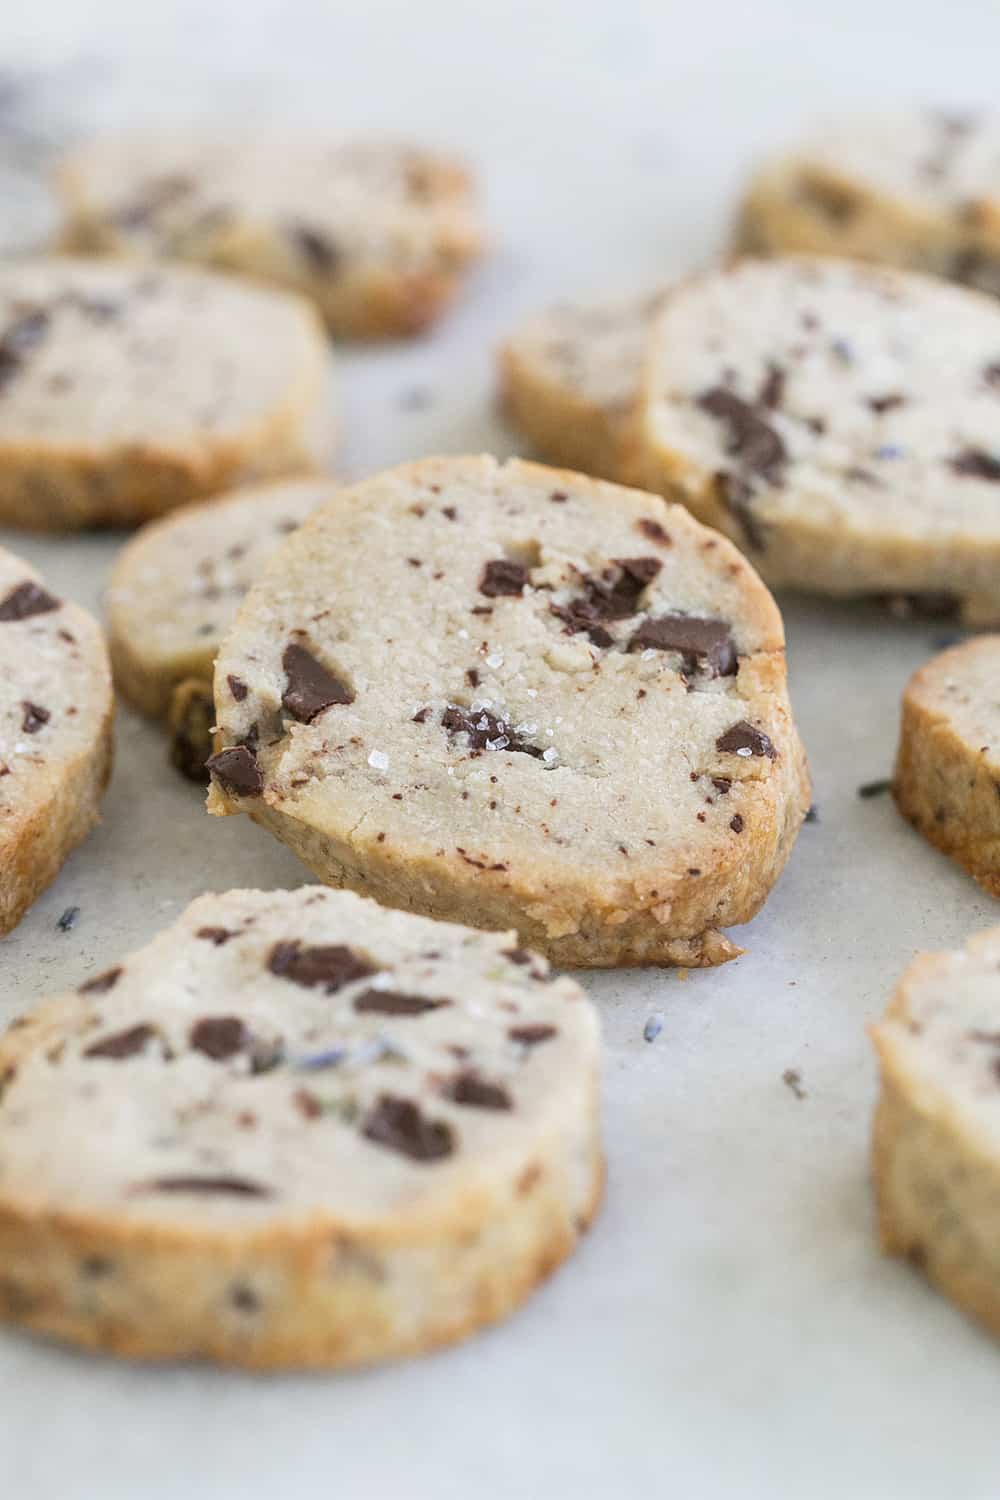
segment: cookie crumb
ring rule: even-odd
[[[808,1097],[803,1086],[800,1072],[794,1068],[786,1068],[782,1074],[782,1081],[798,1101]]]
[[[58,919],[56,925],[58,930],[62,932],[68,932],[74,928],[80,913],[80,906],[73,905],[66,908]]]
[[[867,800],[878,797],[889,791],[892,785],[891,779],[881,779],[858,785],[857,794],[860,799]]]
[[[655,1013],[646,1020],[643,1030],[643,1038],[645,1042],[649,1043],[654,1041],[663,1029],[664,1019],[661,1013]]]

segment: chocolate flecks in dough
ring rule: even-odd
[[[479,584],[479,591],[488,597],[515,596],[522,593],[528,579],[526,567],[507,559],[490,560],[484,565]]]
[[[442,1095],[456,1104],[478,1108],[507,1111],[513,1107],[509,1092],[504,1086],[484,1079],[472,1069],[462,1071],[446,1082],[442,1089]]]
[[[227,682],[234,701],[241,702],[245,700],[249,691],[247,684],[240,678],[232,673],[227,676]]]
[[[899,393],[890,393],[885,395],[866,398],[866,403],[875,414],[880,415],[905,405],[906,397]]]
[[[152,1192],[268,1198],[273,1196],[273,1189],[253,1180],[233,1175],[204,1176],[192,1175],[173,1175],[156,1178],[144,1183],[135,1184],[130,1190],[130,1195]]]
[[[100,994],[109,992],[115,985],[121,976],[123,970],[121,966],[116,966],[96,976],[80,985],[77,993],[84,994]]]
[[[417,711],[412,717],[411,722],[423,724],[426,721],[430,711],[429,706],[425,706]]]
[[[771,362],[767,374],[764,378],[758,396],[758,404],[772,410],[780,408],[784,395],[786,379],[786,371],[779,365]]]
[[[762,731],[745,721],[738,721],[716,739],[716,748],[720,751],[745,756],[766,757],[775,760],[777,752],[770,738]]]
[[[50,321],[48,313],[40,308],[22,315],[0,335],[0,393],[14,377],[21,367],[25,354],[38,344],[46,333]]]
[[[730,827],[734,832],[738,834],[742,832],[745,826],[743,817],[739,814],[735,814],[730,821]]]
[[[702,393],[696,400],[699,408],[723,423],[727,429],[727,452],[739,458],[742,467],[751,474],[776,482],[787,456],[784,444],[779,434],[764,418],[757,407],[745,401],[723,386],[715,386]]]
[[[28,580],[14,588],[0,603],[0,623],[17,622],[45,613],[60,609],[63,602],[32,581]]]
[[[557,1033],[557,1027],[544,1023],[533,1023],[508,1028],[508,1037],[514,1042],[528,1046],[538,1045],[554,1037]]]
[[[90,1058],[126,1059],[142,1052],[150,1041],[158,1034],[152,1025],[142,1023],[100,1039],[85,1049],[83,1056]]]
[[[205,764],[210,776],[229,794],[241,797],[259,797],[263,790],[263,776],[252,749],[245,744],[225,749],[212,756]]]
[[[468,737],[469,749],[474,752],[507,750],[511,752],[527,754],[535,758],[542,758],[543,750],[520,737],[507,721],[498,718],[483,710],[475,712],[451,704],[442,713],[441,724],[451,734],[465,733]]]
[[[950,467],[960,476],[980,478],[992,482],[1000,482],[1000,459],[983,449],[967,448],[949,460]]]
[[[647,618],[633,634],[628,643],[628,651],[654,650],[680,653],[687,671],[702,671],[711,676],[731,676],[738,671],[737,654],[729,627],[725,622],[701,617],[671,614]]]
[[[30,735],[35,734],[49,722],[51,718],[50,711],[25,699],[21,705],[23,710],[22,727],[23,732]]]
[[[550,493],[549,498],[552,503],[566,503],[568,500],[568,493],[560,490],[555,490]]]
[[[448,999],[434,998],[392,990],[379,990],[372,988],[364,991],[354,1000],[354,1010],[363,1013],[373,1013],[397,1016],[416,1016],[452,1004]]]
[[[283,650],[282,665],[286,674],[286,684],[281,698],[282,707],[299,722],[309,723],[331,705],[346,705],[354,701],[354,693],[307,650],[296,643],[291,643]]]
[[[414,1101],[396,1095],[382,1094],[366,1116],[361,1128],[363,1136],[374,1143],[395,1151],[416,1161],[431,1161],[449,1156],[455,1150],[455,1138],[451,1127],[444,1121],[428,1119]]]
[[[659,545],[666,547],[672,546],[672,539],[659,522],[649,518],[641,518],[636,524],[638,530],[649,540]]]
[[[310,1090],[303,1088],[299,1088],[292,1094],[292,1099],[295,1106],[304,1118],[311,1120],[319,1119],[325,1112],[320,1098]]]
[[[268,969],[274,974],[306,987],[323,987],[327,994],[332,994],[347,984],[375,973],[375,968],[363,957],[345,945],[304,946],[298,939],[275,943],[268,958]]]
[[[720,795],[724,795],[728,794],[731,788],[732,784],[731,778],[721,777],[711,777],[713,786]]]
[[[505,950],[502,956],[508,958],[510,962],[520,966],[528,966],[532,961],[533,955],[529,950],[518,948],[509,950]]]
[[[190,1027],[188,1038],[190,1047],[215,1061],[222,1061],[237,1054],[246,1047],[250,1039],[249,1032],[241,1019],[234,1016],[203,1017]]]
[[[881,779],[859,785],[857,789],[857,796],[865,801],[881,796],[891,789],[892,783],[890,779]]]
[[[312,270],[328,275],[337,271],[342,258],[340,250],[327,236],[314,228],[303,224],[296,224],[289,227],[289,236]]]
[[[222,946],[231,938],[237,935],[233,931],[219,926],[206,926],[197,930],[196,937],[200,939],[212,942],[215,946]]]
[[[481,680],[478,672],[474,667],[466,670],[465,677],[469,686],[476,688]]]

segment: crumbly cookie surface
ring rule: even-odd
[[[54,879],[66,857],[97,821],[99,802],[110,772],[113,701],[107,653],[98,626],[87,613],[55,596],[36,572],[16,556],[0,548],[0,936],[14,927],[36,896]]]
[[[737,952],[719,930],[756,912],[787,857],[808,800],[803,755],[788,706],[781,620],[767,591],[732,546],[655,497],[542,466],[465,457],[431,460],[393,470],[339,493],[287,541],[248,596],[217,660],[214,692],[223,748],[213,759],[213,811],[245,811],[285,839],[323,880],[359,888],[385,902],[494,927],[516,925],[525,943],[567,963],[718,962]]]
[[[98,141],[72,151],[58,176],[67,215],[64,239],[70,248],[146,259],[164,257],[220,267],[293,288],[312,298],[335,334],[361,336],[415,332],[431,323],[456,292],[462,271],[481,249],[482,236],[471,181],[464,167],[448,158],[391,140],[260,136],[220,137],[197,132],[146,132]]]
[[[769,582],[836,594],[895,593],[921,595],[977,624],[998,618],[1000,594],[1000,304],[930,278],[822,258],[788,257],[769,261],[747,261],[693,278],[670,294],[654,326],[637,424],[637,448],[646,482],[736,538]]]
[[[0,1043],[0,1246],[4,1253],[0,1313],[40,1330],[136,1356],[206,1356],[252,1365],[352,1363],[412,1351],[455,1337],[509,1311],[569,1250],[597,1207],[602,1171],[597,1098],[599,1037],[595,1011],[572,981],[549,978],[544,961],[517,948],[513,934],[486,934],[382,909],[349,893],[306,887],[294,892],[237,891],[201,898],[151,944],[19,1021]]]
[[[133,523],[245,478],[312,469],[327,456],[330,435],[328,352],[312,311],[301,300],[206,273],[171,267],[138,268],[116,263],[58,258],[0,266],[0,521],[62,530],[85,525]]]

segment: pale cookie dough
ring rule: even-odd
[[[980,625],[1000,620],[1000,303],[934,279],[844,261],[791,257],[767,261],[747,261],[693,278],[672,292],[654,326],[636,423],[635,450],[646,483],[736,539],[769,583],[836,595],[914,595],[914,605]]]
[[[201,898],[149,945],[20,1020],[0,1043],[0,1316],[41,1333],[134,1358],[206,1358],[256,1368],[353,1365],[427,1350],[506,1316],[570,1253],[597,1210],[604,1176],[599,1115],[599,1028],[594,1008],[571,979],[549,979],[545,961],[516,947],[515,934],[484,934],[383,909],[354,895],[307,887],[291,892],[236,891]]]
[[[991,895],[1000,896],[1000,635],[977,638],[943,652],[912,675],[903,697],[902,718],[893,789],[899,809],[930,842],[957,860]]]
[[[192,777],[201,778],[211,742],[206,732],[213,722],[211,679],[217,648],[243,597],[273,551],[334,489],[334,480],[318,477],[245,488],[219,498],[191,505],[143,528],[118,554],[106,596],[110,651],[117,688],[131,705],[151,717],[167,720],[174,732],[174,761]]]
[[[157,132],[99,140],[70,152],[57,178],[67,214],[63,241],[71,249],[142,258],[169,258],[210,265],[294,289],[313,300],[333,333],[350,338],[414,333],[430,325],[457,294],[465,268],[482,250],[482,236],[472,183],[466,169],[454,160],[394,141],[253,135],[222,137],[195,132]]]
[[[561,303],[517,330],[499,351],[500,394],[504,413],[543,460],[616,481],[626,477],[629,437],[648,335],[664,296],[662,289],[588,303]]]
[[[386,903],[495,928],[516,926],[524,943],[565,964],[718,963],[739,952],[720,929],[747,920],[759,909],[785,862],[809,800],[804,758],[788,705],[781,619],[771,597],[734,548],[658,498],[539,465],[467,457],[428,460],[383,473],[339,494],[289,539],[249,594],[216,660],[215,699],[222,748],[213,758],[212,812],[244,811],[281,837],[325,882],[359,888]]]
[[[0,265],[0,522],[53,530],[133,524],[245,480],[313,470],[327,461],[331,446],[329,354],[325,338],[311,308],[299,299],[203,272],[165,266],[145,269],[114,262],[56,259]]]
[[[951,1299],[1000,1335],[1000,927],[974,936],[961,951],[921,954],[904,974],[882,1021],[871,1030],[881,1069],[881,1092],[875,1120],[873,1165],[881,1239],[885,1252],[909,1257]]]
[[[12,930],[35,899],[55,878],[67,857],[98,821],[98,808],[111,768],[113,703],[110,668],[103,638],[95,621],[85,611],[52,595],[36,571],[14,555],[0,548],[0,936]]]

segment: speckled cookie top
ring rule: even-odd
[[[927,278],[832,260],[790,257],[771,261],[750,261],[690,280],[667,299],[652,336],[641,417],[644,442],[696,487],[715,482],[752,546],[766,548],[768,529],[796,522],[830,533],[841,527],[865,536],[1000,539],[1000,306],[988,298]]]
[[[0,1196],[19,1204],[184,1229],[328,1220],[347,1227],[459,1210],[462,1185],[488,1191],[493,1176],[511,1172],[572,1099],[583,1122],[595,1080],[599,1040],[596,1014],[572,980],[549,978],[545,961],[517,949],[512,934],[483,934],[378,907],[351,894],[306,887],[294,892],[237,891],[201,898],[153,942],[17,1024],[0,1043]]]
[[[111,629],[151,671],[160,663],[173,670],[178,660],[203,656],[208,666],[240,602],[272,552],[334,489],[330,479],[306,479],[249,487],[222,498],[190,506],[144,528],[118,555],[105,600]]]
[[[96,623],[88,614],[53,594],[34,570],[14,555],[0,548],[0,847],[37,808],[40,800],[80,756],[90,751],[112,707],[110,673],[103,641]]]
[[[309,401],[325,375],[326,346],[312,311],[295,297],[252,287],[209,273],[162,267],[146,271],[121,264],[58,258],[0,265],[0,444],[34,444],[46,451],[99,452],[108,445],[144,444],[154,448],[196,448],[239,437],[298,399]]]
[[[959,738],[984,765],[994,768],[1000,779],[1000,635],[990,635],[970,640],[941,653],[914,674],[906,689],[906,702],[920,709]]]
[[[741,859],[741,839],[757,810],[756,794],[796,744],[786,708],[781,620],[767,591],[730,543],[654,497],[537,465],[471,458],[430,460],[383,474],[337,496],[287,542],[248,597],[216,663],[216,707],[225,747],[213,762],[218,797],[262,799],[293,818],[383,855],[460,867],[467,878],[563,893],[579,881],[615,900],[660,904],[665,917],[676,890]]]

